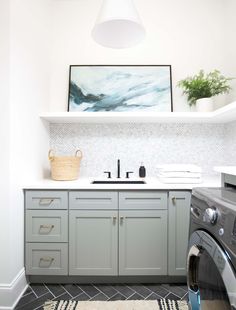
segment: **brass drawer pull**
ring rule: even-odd
[[[51,257],[42,257],[41,256],[40,261],[51,262],[55,259]]]
[[[54,227],[54,225],[40,225],[40,232],[43,228],[43,230],[48,230],[45,232],[43,233],[47,233],[51,232]]]
[[[52,257],[41,257],[39,261],[39,267],[44,268],[49,268],[54,260],[54,258]]]
[[[122,225],[124,221],[124,216],[120,216],[120,225]]]
[[[42,205],[49,205],[55,200],[53,199],[49,199],[43,198],[39,200],[39,204]]]

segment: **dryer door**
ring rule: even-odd
[[[228,258],[220,246],[210,235],[203,231],[195,231],[190,238],[187,262],[187,278],[189,293],[189,298],[192,310],[229,310],[236,309],[236,279],[234,271]]]

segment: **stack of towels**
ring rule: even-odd
[[[161,165],[157,167],[158,169],[158,176],[161,182],[166,183],[201,183],[202,181],[202,171],[201,167],[195,165],[187,164],[169,164],[167,165]]]

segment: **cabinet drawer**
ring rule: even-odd
[[[64,243],[60,244],[38,243],[26,243],[26,274],[31,275],[68,275],[68,245]]]
[[[97,191],[73,191],[69,193],[69,201],[70,209],[118,209],[118,194],[117,192]]]
[[[128,192],[120,192],[119,195],[119,208],[122,209],[150,209],[148,210],[157,209],[167,209],[167,193],[165,192],[158,192],[154,191],[150,192],[126,191]]]
[[[26,191],[25,195],[26,201],[26,208],[29,209],[68,209],[68,196],[67,191]]]
[[[66,242],[68,241],[68,211],[64,210],[26,210],[26,242]]]

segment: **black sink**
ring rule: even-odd
[[[124,180],[96,180],[91,182],[93,183],[91,184],[146,184],[146,182],[141,180],[126,180],[128,181]]]

